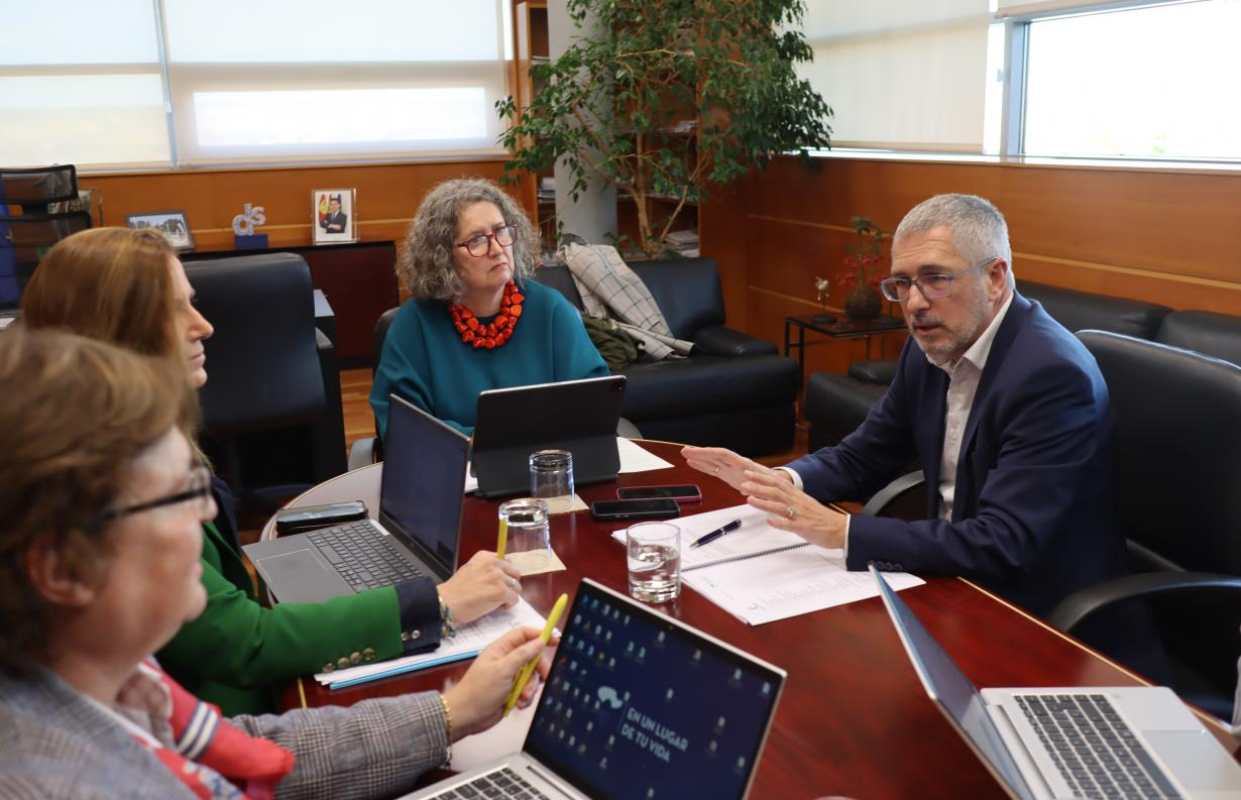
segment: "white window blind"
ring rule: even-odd
[[[7,3],[0,22],[0,165],[17,167],[65,163],[129,166],[168,165],[170,152],[159,57],[157,24],[152,0],[61,0],[43,3]]]
[[[983,140],[989,10],[987,0],[929,0],[913,3],[902,0],[808,0],[805,33],[815,53],[813,63],[799,67],[799,75],[809,80],[835,110],[833,144],[842,147],[871,147],[981,153]]]
[[[448,3],[370,0],[345,5],[336,0],[272,0],[246,5],[240,18],[202,0],[164,0],[170,87],[176,130],[177,159],[182,164],[384,158],[399,155],[444,156],[503,152],[496,143],[501,129],[493,104],[507,93],[503,16],[508,15],[508,0],[458,0]]]

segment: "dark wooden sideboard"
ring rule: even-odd
[[[311,271],[313,286],[325,294],[335,314],[337,332],[336,347],[338,362],[342,368],[351,368],[373,366],[373,332],[376,321],[388,309],[399,304],[398,285],[394,270],[396,251],[393,241],[370,241],[347,244],[286,247],[252,250],[227,250],[186,253],[181,255],[183,262],[268,253],[296,253],[305,259]]]

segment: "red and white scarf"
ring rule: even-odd
[[[292,770],[294,759],[292,753],[271,741],[251,736],[221,717],[218,707],[199,700],[170,677],[149,658],[140,665],[118,694],[117,709],[104,707],[179,780],[199,798],[210,800],[221,798],[246,798],[250,800],[271,800],[280,780]],[[147,719],[156,733],[162,733],[171,746],[133,720]]]

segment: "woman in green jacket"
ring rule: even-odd
[[[157,655],[163,667],[193,694],[219,705],[226,715],[267,712],[275,707],[274,684],[297,676],[437,647],[445,619],[462,625],[519,599],[519,572],[490,552],[480,552],[439,587],[426,577],[317,603],[283,603],[269,609],[261,605],[242,560],[225,485],[217,479],[213,483],[222,513],[203,527],[202,580],[208,599],[205,613],[183,627]],[[151,355],[181,355],[193,386],[201,387],[207,379],[202,343],[214,329],[193,306],[193,290],[174,251],[161,234],[151,231],[99,227],[65,239],[46,254],[22,295],[22,321],[28,328],[59,327]]]

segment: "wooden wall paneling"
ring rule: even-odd
[[[320,188],[356,188],[358,233],[361,241],[401,240],[420,201],[435,184],[454,177],[481,177],[498,181],[503,172],[503,159],[474,161],[244,170],[188,170],[168,173],[84,176],[80,181],[82,187],[96,190],[101,194],[104,225],[124,225],[128,214],[170,209],[184,209],[199,250],[229,249],[232,245],[232,219],[248,201],[265,207],[268,222],[258,232],[268,234],[271,246],[294,246],[311,244],[311,191]],[[529,204],[517,188],[508,189],[524,206]]]
[[[747,177],[725,187],[711,187],[698,210],[698,227],[702,255],[715,259],[719,271],[727,321],[730,327],[745,331],[748,325],[747,290],[749,279],[747,267],[748,225],[744,209],[744,199],[753,178]]]
[[[787,156],[746,181],[745,190],[711,206],[703,230],[703,252],[735,248],[737,226],[746,228],[744,265],[733,257],[723,260],[731,276],[746,275],[746,331],[780,342],[783,315],[805,311],[813,297],[811,279],[823,269],[837,271],[849,237],[848,218],[860,213],[890,231],[913,205],[938,192],[970,192],[990,198],[1008,218],[1017,276],[1076,289],[1165,304],[1177,308],[1198,308],[1241,316],[1241,172],[1153,170],[1001,164],[974,164],[819,158],[809,170],[798,159]],[[834,350],[817,357],[837,371],[848,364]],[[889,354],[899,350],[901,336],[887,336],[882,347]],[[843,302],[835,281],[831,304]],[[711,225],[711,218],[727,220],[727,225]],[[791,229],[806,233],[789,237]]]

